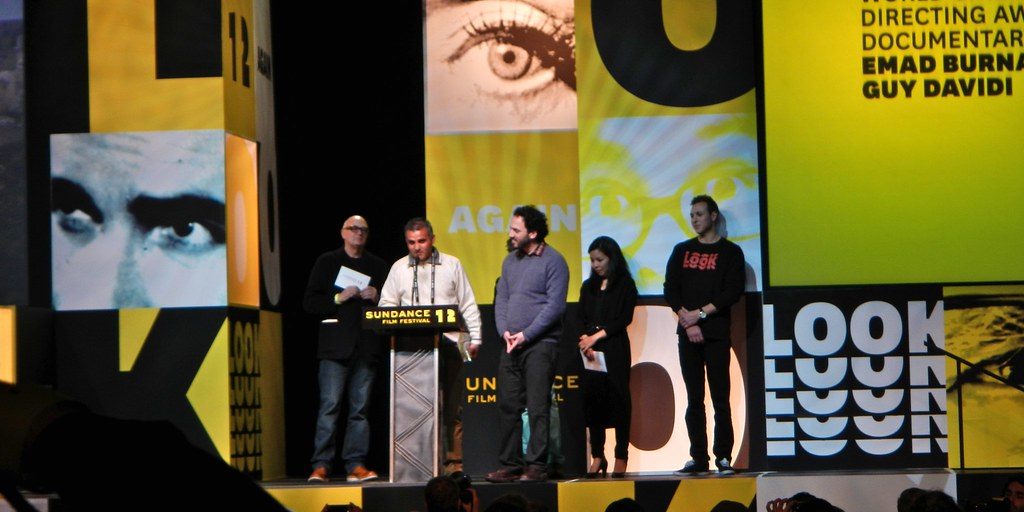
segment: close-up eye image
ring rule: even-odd
[[[573,2],[562,0],[486,0],[464,1],[427,1],[425,34],[426,96],[426,122],[428,134],[482,131],[558,130],[576,129],[575,34]]]
[[[52,183],[51,208],[55,224],[69,239],[86,243],[93,238],[102,226],[104,218],[103,214],[98,208],[90,195],[78,183],[62,178],[53,178]]]
[[[224,135],[215,131],[53,135],[51,141],[51,228],[53,281],[52,292],[55,309],[62,310],[214,306],[227,304],[224,151]]]
[[[174,251],[184,254],[198,254],[215,249],[225,244],[225,204],[220,200],[193,194],[187,194],[166,199],[146,196],[135,198],[128,208],[142,232],[146,233],[146,242],[168,251]]]

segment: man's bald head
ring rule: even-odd
[[[362,216],[354,215],[346,219],[341,230],[341,235],[344,241],[346,252],[351,256],[358,257],[364,249],[368,236],[368,224]]]

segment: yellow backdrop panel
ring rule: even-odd
[[[427,215],[433,224],[438,248],[459,258],[468,274],[478,302],[482,304],[492,303],[495,280],[500,276],[502,259],[507,255],[508,224],[516,205],[533,204],[544,210],[548,217],[550,233],[546,241],[563,255],[570,264],[569,301],[576,302],[581,281],[579,271],[572,264],[575,255],[580,253],[579,230],[579,182],[576,132],[559,132],[426,136],[426,177]]]
[[[222,0],[221,26],[223,86],[225,118],[225,129],[240,136],[250,139],[256,139],[255,116],[255,85],[257,70],[256,26],[253,14],[253,0]]]
[[[558,510],[596,511],[605,510],[609,504],[623,498],[635,498],[634,485],[632,481],[598,481],[594,482],[561,482],[557,484],[558,488],[557,492]]]
[[[227,255],[228,301],[231,305],[259,306],[259,246],[257,164],[257,143],[228,134],[225,141],[226,175],[227,196],[226,201],[226,235]]]
[[[666,512],[702,512],[711,510],[720,502],[726,500],[748,505],[754,498],[757,490],[757,479],[752,477],[745,478],[682,480]]]
[[[965,33],[1020,31],[1024,23],[997,21],[997,2],[930,2],[927,6],[869,2],[804,2],[796,0],[764,0],[763,5],[764,33],[764,70],[768,233],[771,285],[811,285],[999,281],[1024,279],[1024,259],[1017,256],[1024,250],[1024,157],[1018,138],[1024,127],[1024,106],[1018,90],[1024,83],[1020,71],[946,71],[945,58],[951,55],[957,69],[981,53],[1001,54],[1013,49],[999,45],[993,34],[990,44],[960,48]],[[885,9],[907,9],[914,23],[878,26],[877,17],[889,18]],[[887,37],[900,41],[913,35],[925,48],[888,49]],[[968,21],[946,21],[950,9],[967,10]],[[895,58],[892,71],[878,62],[879,58]],[[896,97],[871,97],[884,87]],[[1022,56],[1012,51],[1014,70]],[[942,36],[946,47],[930,42]],[[990,87],[1005,87],[998,95]]]
[[[231,442],[229,401],[230,381],[227,371],[229,364],[229,321],[225,320],[217,334],[193,381],[186,394],[188,399],[223,460],[227,461],[231,460]]]
[[[155,24],[155,7],[153,2],[139,2],[135,0],[88,0],[89,88],[90,132],[207,129],[224,128],[224,88],[219,78],[156,79]]]
[[[15,320],[16,316],[14,307],[0,307],[0,382],[12,384],[16,383],[16,359]]]
[[[151,330],[160,310],[159,308],[125,308],[118,310],[119,344],[119,370],[123,372],[130,372]]]

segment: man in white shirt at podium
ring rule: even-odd
[[[449,343],[442,343],[439,350],[441,372],[440,377],[443,406],[442,416],[446,449],[445,458],[445,472],[450,473],[462,470],[462,436],[461,405],[464,388],[459,381],[462,373],[462,356],[459,349],[460,342],[470,359],[476,358],[481,342],[481,317],[469,280],[458,258],[438,251],[434,246],[435,237],[431,223],[424,218],[418,217],[407,222],[404,230],[409,256],[401,258],[393,264],[381,291],[379,306],[457,305],[468,329],[468,343],[466,333],[452,332],[444,334]]]

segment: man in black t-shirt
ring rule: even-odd
[[[318,339],[318,379],[320,391],[320,403],[316,426],[312,461],[313,470],[308,481],[327,481],[336,451],[337,423],[343,400],[347,399],[348,415],[342,451],[348,482],[359,482],[376,479],[378,475],[364,466],[369,446],[370,433],[367,419],[371,389],[383,346],[374,333],[361,328],[360,318],[363,308],[376,305],[388,268],[386,262],[365,250],[369,226],[363,217],[356,215],[345,220],[341,233],[344,243],[342,247],[324,254],[317,259],[310,276],[303,302],[305,311],[321,317]],[[369,284],[361,287],[356,285],[338,286],[335,281],[343,267],[370,277]]]
[[[732,474],[731,457],[734,440],[729,399],[730,393],[729,369],[730,361],[730,307],[737,302],[744,288],[745,264],[742,250],[735,244],[721,236],[717,227],[721,213],[716,202],[710,196],[698,195],[691,202],[690,220],[697,237],[676,245],[668,261],[664,286],[665,299],[678,317],[679,355],[688,401],[685,418],[689,438],[691,459],[676,474],[693,474],[709,471],[707,424],[704,404],[705,368],[714,410],[714,452],[716,465],[721,474]]]

